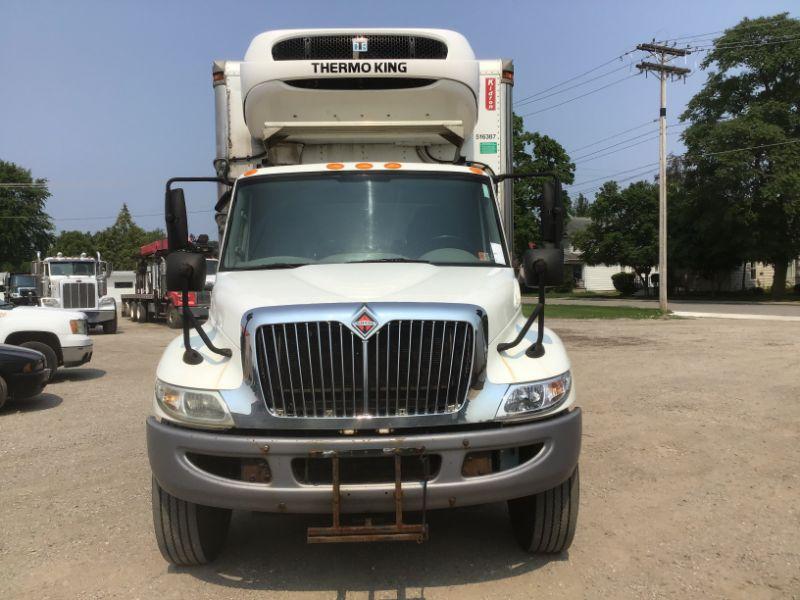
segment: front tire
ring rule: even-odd
[[[170,306],[167,313],[167,324],[169,328],[174,329],[178,329],[182,328],[183,324],[183,318],[181,314],[178,309],[174,306]]]
[[[232,510],[205,506],[178,499],[162,489],[153,476],[152,481],[152,509],[155,533],[159,549],[165,560],[177,566],[194,566],[206,564],[213,560],[219,555],[227,535]]]
[[[114,320],[103,322],[102,326],[104,334],[114,334],[117,332],[118,324],[118,317],[115,315],[113,319]]]
[[[516,540],[526,552],[551,554],[565,552],[572,543],[576,528],[579,504],[579,473],[577,465],[570,478],[558,486],[540,493],[508,501],[509,515]]]
[[[19,345],[23,347],[40,352],[44,355],[46,367],[51,370],[47,381],[52,381],[58,368],[58,359],[55,350],[50,346],[42,342],[34,341],[29,341]]]

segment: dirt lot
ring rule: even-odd
[[[426,545],[306,546],[303,540],[308,517],[235,514],[227,549],[217,563],[208,568],[179,570],[167,567],[158,552],[151,528],[149,469],[145,452],[144,417],[148,413],[154,369],[162,348],[175,334],[163,326],[123,323],[120,335],[95,337],[95,355],[90,368],[71,370],[36,400],[4,408],[0,420],[0,598],[226,598],[279,597],[399,599],[444,598],[625,598],[799,598],[800,584],[800,324],[750,321],[675,320],[667,321],[553,321],[569,346],[584,414],[581,511],[575,542],[567,557],[532,558],[519,551],[511,537],[503,504],[433,514],[431,540]]]

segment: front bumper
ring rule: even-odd
[[[190,306],[190,311],[193,316],[198,319],[207,319],[209,315],[209,306]]]
[[[93,351],[93,343],[88,343],[90,344],[70,347],[62,347],[63,362],[63,366],[68,367],[75,367],[87,363],[91,360]]]
[[[191,430],[159,422],[152,416],[147,421],[148,453],[152,471],[160,486],[176,497],[203,505],[264,512],[322,513],[331,511],[332,486],[302,484],[294,475],[291,464],[294,458],[307,458],[312,451],[381,451],[387,448],[425,448],[425,453],[441,455],[441,467],[427,487],[427,507],[432,509],[483,504],[525,496],[553,488],[567,479],[577,465],[581,442],[581,410],[575,409],[545,420],[488,429],[408,435],[315,437],[269,436],[250,436]],[[254,483],[224,478],[202,470],[188,460],[186,453],[266,459],[273,477],[269,483]],[[491,474],[467,478],[462,475],[462,467],[466,453],[537,444],[544,445],[535,457],[517,466]],[[390,512],[394,510],[392,483],[342,485],[342,512]],[[422,485],[418,482],[405,482],[403,488],[405,510],[419,510],[422,506]]]
[[[114,320],[117,316],[116,309],[100,310],[75,309],[86,314],[88,325],[93,326],[106,322]]]
[[[49,378],[50,373],[50,369],[42,369],[42,370],[30,373],[17,373],[6,377],[8,385],[10,396],[15,399],[26,399],[40,394],[44,389]]]

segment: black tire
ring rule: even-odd
[[[128,316],[128,306],[127,302],[123,302],[121,303],[120,312],[120,317],[124,317]]]
[[[167,324],[169,328],[174,329],[178,329],[182,328],[183,324],[183,316],[175,306],[171,305],[167,312]]]
[[[102,323],[102,327],[104,334],[114,334],[117,332],[118,324],[118,318],[115,313],[113,320],[104,322]]]
[[[137,306],[137,322],[145,323],[149,321],[148,307],[145,302],[139,302]]]
[[[50,371],[48,381],[52,381],[53,378],[58,368],[58,360],[57,355],[54,349],[46,343],[35,341],[30,341],[20,344],[20,346],[40,352],[45,356],[45,362],[46,366]]]
[[[0,375],[0,409],[4,406],[8,399],[8,390],[7,385],[3,377]]]
[[[573,540],[576,528],[579,504],[579,473],[577,465],[571,477],[557,487],[534,495],[508,501],[509,515],[516,540],[526,552],[551,554],[564,552],[569,548]]]
[[[136,303],[134,302],[130,302],[128,303],[127,304],[127,311],[126,309],[128,319],[135,322],[136,320]]]
[[[225,542],[231,517],[231,510],[200,505],[178,499],[161,488],[153,476],[152,481],[152,509],[155,534],[159,549],[165,560],[177,566],[193,566],[207,564],[218,556]]]

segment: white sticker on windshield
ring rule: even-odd
[[[490,198],[490,195],[489,188],[486,184],[482,184],[482,189],[484,198]]]
[[[501,244],[495,243],[491,243],[491,248],[495,263],[506,265],[505,260]]]

